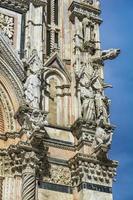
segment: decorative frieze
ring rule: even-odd
[[[50,171],[50,177],[44,177],[43,181],[44,180],[46,182],[57,184],[70,186],[71,184],[71,176],[69,168],[64,166],[57,165],[51,164]]]
[[[6,15],[2,13],[0,13],[0,28],[11,41],[13,42],[14,30],[14,18],[10,16]]]
[[[4,176],[3,177],[7,176],[12,175],[11,166],[12,161],[11,160],[6,151],[1,151],[0,154],[1,154],[0,157],[0,176]]]
[[[78,186],[82,183],[90,183],[97,184],[105,186],[109,186],[112,187],[112,182],[114,178],[116,175],[116,168],[118,164],[116,161],[111,161],[107,159],[102,161],[99,160],[94,157],[89,156],[82,154],[77,154],[74,158],[70,159],[69,164],[71,172],[72,182],[73,186]]]
[[[0,4],[1,6],[9,9],[14,10],[18,12],[25,13],[28,11],[30,3],[31,2],[36,6],[45,6],[46,4],[46,0],[15,0],[11,1],[5,0],[0,0]]]
[[[86,16],[90,17],[96,21],[98,22],[96,23],[101,23],[102,21],[99,16],[101,12],[100,10],[95,7],[88,5],[90,4],[81,3],[74,1],[73,1],[69,8],[69,9],[71,12],[70,18],[73,23],[74,20],[76,15],[77,16],[81,18],[84,18],[82,17]]]

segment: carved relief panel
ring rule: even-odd
[[[4,32],[2,33],[7,36],[7,37],[11,43],[16,49],[18,51],[20,51],[20,43],[21,31],[22,15],[16,12],[8,10],[4,8],[0,8],[0,32]]]

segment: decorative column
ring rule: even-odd
[[[30,57],[33,50],[36,49],[41,60],[43,59],[43,24],[43,17],[42,17],[44,13],[43,12],[45,11],[43,11],[46,5],[46,1],[41,0],[35,1],[37,0],[31,0],[29,5],[29,9],[27,13],[26,14],[25,31],[25,45],[26,57]]]
[[[3,187],[3,177],[0,177],[0,200],[2,200]]]
[[[36,194],[36,175],[35,156],[33,152],[27,152],[25,155],[22,167],[22,200],[35,200]]]
[[[45,148],[43,144],[44,134],[36,133],[34,133],[31,137],[29,141],[25,142],[21,142],[16,145],[13,145],[9,147],[8,153],[12,161],[12,172],[14,175],[18,174],[18,173],[22,175],[22,195],[21,193],[22,200],[36,200],[37,192],[36,181],[39,176],[40,178],[45,170],[44,162],[45,164],[47,159],[47,154],[48,148]]]

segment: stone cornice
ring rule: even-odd
[[[74,1],[73,1],[69,8],[70,12],[71,11],[73,10],[75,6],[82,8],[85,10],[87,10],[89,12],[93,12],[98,15],[100,15],[101,11],[102,10],[98,9],[95,7],[91,5],[85,3],[81,3]]]
[[[118,162],[117,161],[113,161],[108,159],[105,161],[106,160],[101,161],[103,160],[98,160],[96,157],[80,153],[76,154],[72,159],[71,158],[69,162],[72,163],[70,162],[75,160],[79,160],[83,161],[81,160],[88,162],[92,162],[96,164],[104,165],[113,167],[117,167],[118,166]]]
[[[69,10],[71,13],[70,18],[73,23],[75,16],[77,16],[81,18],[83,18],[83,17],[88,15],[89,12],[89,15],[92,19],[93,20],[98,23],[100,24],[102,21],[99,16],[101,12],[101,11],[93,6],[88,5],[88,4],[76,2],[77,1],[73,1],[69,8]]]
[[[99,160],[95,157],[93,156],[89,156],[85,154],[78,153],[71,159],[68,162],[71,172],[73,186],[77,186],[83,183],[83,182],[87,182],[89,184],[91,183],[100,185],[112,187],[112,183],[116,174],[116,169],[118,165],[118,162],[109,160],[110,159],[103,160]]]
[[[32,3],[36,6],[45,6],[47,2],[46,0],[14,0],[10,1],[10,4],[8,0],[2,0],[2,1],[0,0],[0,6],[5,8],[8,9],[21,13],[26,13],[28,11],[30,3]]]

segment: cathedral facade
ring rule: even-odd
[[[104,61],[116,58],[121,53],[119,49],[102,50],[99,31],[102,22],[101,15],[101,6],[99,0],[8,0],[0,0],[0,200],[106,200],[113,200],[112,190],[113,182],[115,179],[118,162],[109,159],[108,154],[112,142],[113,132],[115,127],[111,122],[109,118],[110,114],[110,100],[105,94],[105,89],[113,87],[104,81]]]

